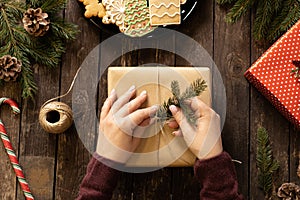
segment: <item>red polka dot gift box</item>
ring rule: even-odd
[[[265,52],[244,74],[247,79],[291,122],[296,125],[296,127],[300,129],[300,99],[299,95],[300,91],[300,80],[295,77],[291,72],[295,67],[294,63],[300,60],[300,20],[295,25]]]

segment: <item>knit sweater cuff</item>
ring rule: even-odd
[[[205,160],[197,160],[194,166],[194,171],[196,177],[200,183],[202,188],[200,196],[206,199],[239,199],[238,188],[237,178],[235,168],[233,164],[232,160],[230,156],[227,152],[222,152],[221,154],[215,157]],[[226,198],[218,195],[226,194]]]
[[[120,172],[110,167],[109,166],[117,165],[119,164],[109,160],[108,160],[102,157],[95,153],[94,154],[89,163],[87,167],[87,172],[81,184],[79,192],[79,198],[77,199],[97,199],[101,196],[101,199],[110,199],[112,195],[112,193],[117,184],[120,173]],[[103,160],[105,164],[106,163],[110,163],[110,165],[108,166],[102,163]]]

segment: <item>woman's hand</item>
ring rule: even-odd
[[[173,105],[169,106],[175,120],[175,122],[170,122],[169,125],[170,127],[174,128],[179,125],[180,129],[173,132],[174,135],[183,137],[192,153],[200,159],[206,159],[214,157],[220,154],[223,150],[221,138],[220,123],[220,119],[219,115],[197,97],[194,97],[187,101],[187,103],[194,112],[195,116],[197,119],[196,126],[189,124],[181,109]]]
[[[131,99],[135,96],[136,92],[134,85],[124,94],[118,98],[114,89],[109,96],[105,101],[101,111],[99,132],[97,148],[96,152],[103,157],[121,163],[126,163],[127,161],[138,146],[145,129],[145,126],[151,124],[150,116],[157,112],[157,106],[148,107],[148,108],[139,109],[142,104],[146,101],[147,97],[146,91],[144,91],[138,96],[133,99]]]

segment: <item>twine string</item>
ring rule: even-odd
[[[75,75],[70,86],[68,90],[65,94],[58,96],[48,100],[41,106],[42,108],[47,104],[50,102],[51,102],[60,98],[62,98],[68,95],[71,91],[75,83],[75,81],[81,69],[81,68],[80,66],[77,70]]]
[[[72,109],[66,104],[61,102],[53,101],[66,96],[70,93],[75,83],[75,81],[81,69],[81,67],[80,66],[77,70],[75,75],[69,88],[67,92],[62,95],[53,98],[46,101],[41,107],[39,115],[39,120],[40,124],[44,130],[50,133],[61,133],[65,131],[72,125],[73,121],[73,116]]]

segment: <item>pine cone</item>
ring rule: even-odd
[[[7,82],[10,81],[16,81],[16,80],[19,75],[21,71],[22,62],[21,64],[21,62],[17,60],[18,59],[9,55],[4,55],[4,56],[0,58],[0,80],[3,80]]]
[[[279,189],[278,188],[277,196],[282,198],[284,200],[300,200],[300,186],[297,185],[293,183],[283,183]]]
[[[23,20],[24,27],[27,32],[32,35],[36,36],[36,37],[45,35],[45,34],[49,29],[50,19],[48,19],[48,15],[47,13],[43,13],[41,8],[34,9],[30,8],[25,12],[22,22]]]

